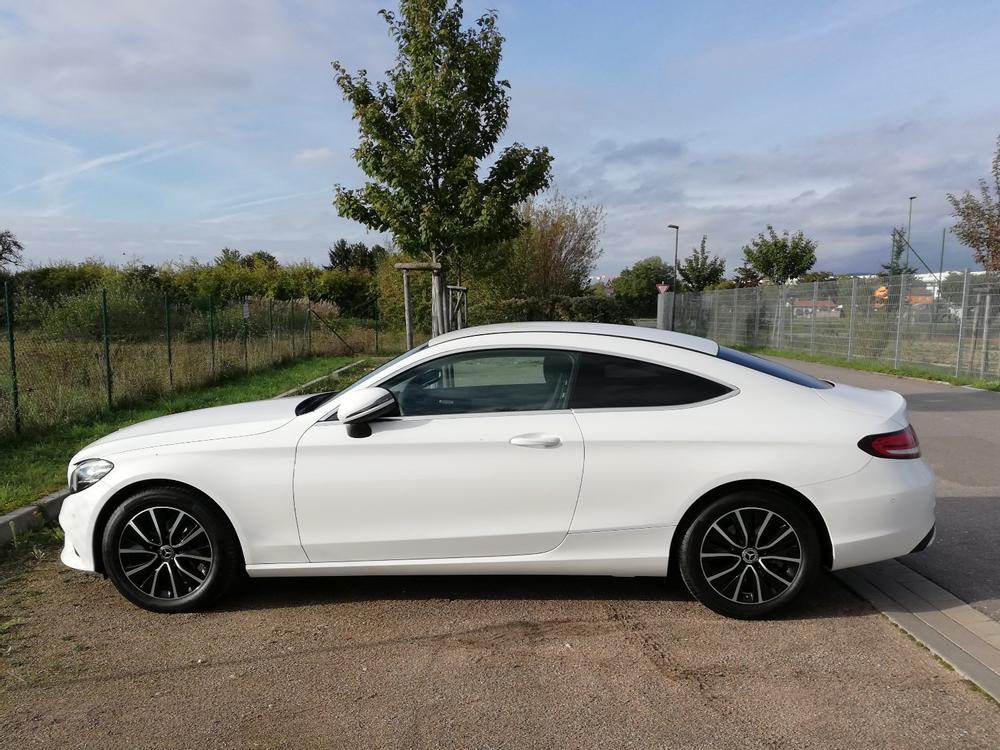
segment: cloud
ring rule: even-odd
[[[31,188],[55,182],[65,182],[84,173],[110,165],[125,161],[159,148],[161,144],[153,143],[141,147],[100,156],[78,163],[71,167],[46,174],[32,181],[20,184],[0,193],[0,198]]]
[[[603,140],[594,147],[594,153],[599,155],[604,163],[622,163],[634,165],[646,162],[657,161],[676,158],[685,153],[686,146],[679,141],[668,138],[658,137],[625,144],[624,146],[617,146],[613,140]]]
[[[300,151],[294,156],[294,161],[300,163],[311,163],[327,161],[333,157],[333,150],[328,147],[318,147],[316,148],[307,148]]]

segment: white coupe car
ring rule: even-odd
[[[73,568],[106,574],[128,600],[153,611],[176,612],[205,607],[224,593],[244,571],[251,576],[333,576],[433,574],[553,574],[663,577],[676,568],[694,596],[718,613],[741,618],[763,617],[797,597],[820,567],[837,569],[900,556],[927,547],[934,535],[934,475],[922,459],[901,395],[826,382],[701,338],[640,327],[567,323],[526,323],[469,328],[443,335],[389,362],[343,391],[213,408],[158,418],[116,432],[79,451],[69,466],[70,488],[59,518],[66,535],[62,561]]]

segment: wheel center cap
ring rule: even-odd
[[[759,560],[759,554],[756,548],[747,548],[742,551],[741,555],[742,561],[748,564],[753,564]]]
[[[173,547],[168,545],[164,545],[159,548],[159,555],[162,559],[167,560],[173,558],[175,553]]]

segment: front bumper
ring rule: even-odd
[[[803,493],[813,501],[826,523],[832,543],[832,566],[834,570],[900,557],[930,545],[935,524],[935,479],[932,471],[922,459],[902,460],[873,458],[864,468],[849,477],[800,488]]]
[[[103,482],[99,481],[89,487],[67,496],[62,503],[58,519],[64,534],[64,543],[60,558],[64,565],[79,570],[93,572],[97,569],[94,557],[94,534],[98,513],[107,489]]]

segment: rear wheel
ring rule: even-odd
[[[699,601],[720,614],[741,619],[752,619],[766,616],[791,602],[813,578],[820,566],[820,547],[815,526],[793,501],[779,495],[757,491],[741,491],[717,499],[700,512],[684,533],[680,546],[679,567],[686,586]]]
[[[144,489],[129,498],[113,512],[106,525],[102,539],[102,552],[105,569],[120,593],[138,606],[157,612],[186,612],[205,608],[230,589],[243,567],[241,550],[234,533],[219,511],[195,493],[177,487],[165,486]]]

